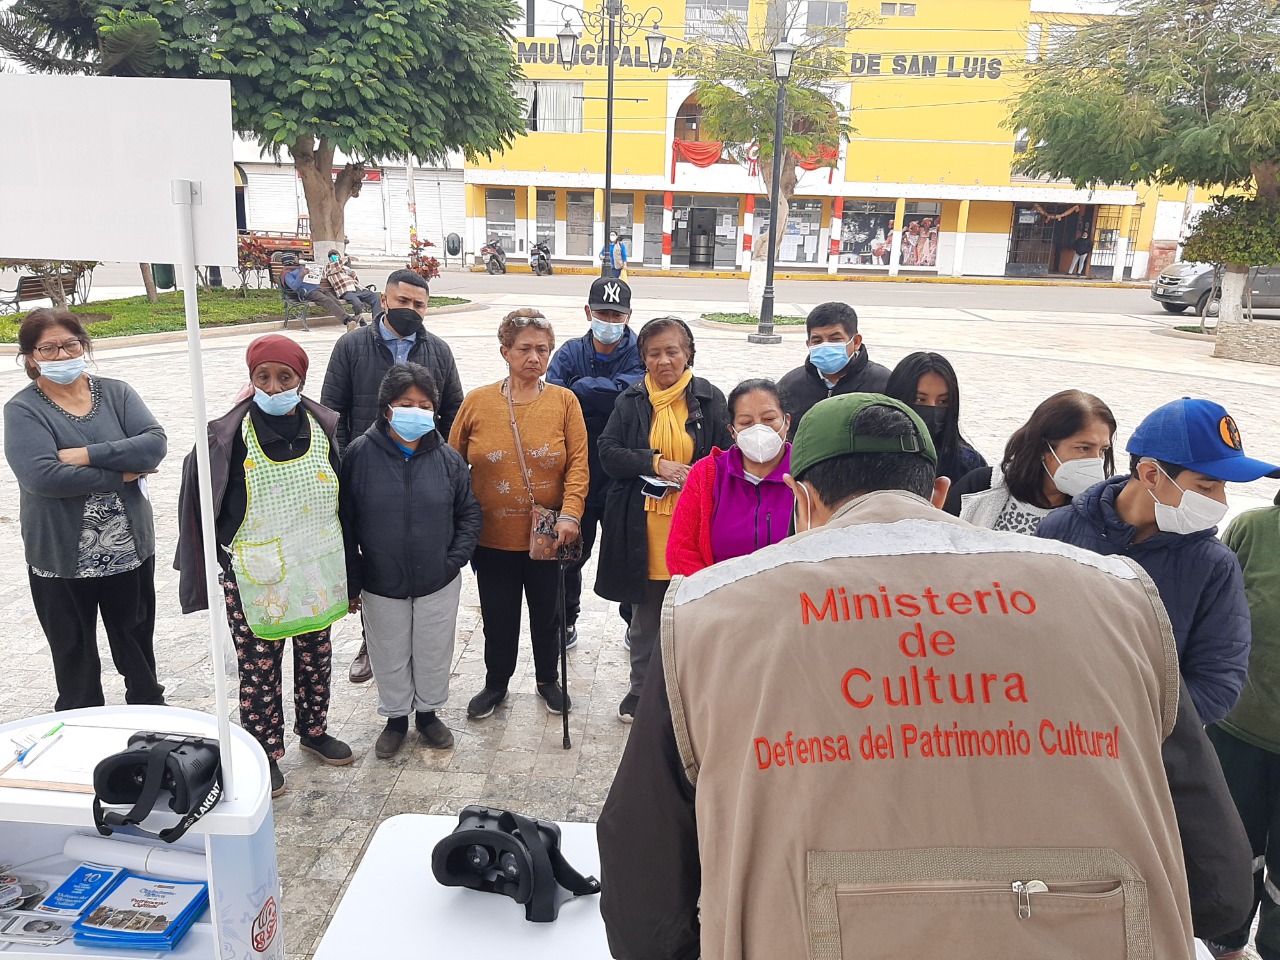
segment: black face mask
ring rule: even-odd
[[[923,422],[934,439],[938,438],[945,425],[948,408],[939,406],[913,405],[912,409]]]
[[[425,332],[424,320],[415,310],[408,308],[396,308],[387,311],[385,318],[388,324],[397,334],[403,338],[415,337]]]

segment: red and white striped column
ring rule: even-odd
[[[673,193],[669,191],[664,193],[663,199],[662,238],[662,246],[661,269],[668,272],[671,268],[673,215]]]
[[[745,199],[744,212],[743,234],[741,247],[740,270],[749,271],[753,252],[753,245],[755,233],[754,216],[755,202],[756,198],[754,194],[748,194]]]

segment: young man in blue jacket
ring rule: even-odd
[[[591,554],[611,480],[601,466],[598,450],[598,440],[613,411],[617,396],[645,375],[645,368],[637,349],[637,337],[628,325],[631,312],[631,292],[627,283],[621,279],[599,278],[592,283],[585,312],[591,330],[582,337],[566,341],[553,356],[546,375],[548,382],[570,389],[579,400],[587,429],[589,449],[590,487],[580,528],[583,545],[582,559],[566,565],[566,616],[569,647],[577,642],[576,621],[580,611],[582,580],[581,571]]]
[[[1159,407],[1140,424],[1126,447],[1131,456],[1131,475],[1114,477],[1085,491],[1071,504],[1051,512],[1040,524],[1036,536],[1068,542],[1101,554],[1124,554],[1142,566],[1155,582],[1174,629],[1181,671],[1201,721],[1208,726],[1222,720],[1235,704],[1246,678],[1251,640],[1250,615],[1237,556],[1213,535],[1227,511],[1225,482],[1247,482],[1280,474],[1275,465],[1246,457],[1236,424],[1221,405],[1207,400],[1185,398]]]

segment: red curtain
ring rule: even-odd
[[[677,160],[682,160],[703,168],[712,166],[721,160],[723,153],[723,142],[709,142],[687,141],[675,139],[672,146],[671,183],[675,181]]]
[[[804,170],[811,171],[825,166],[829,168],[829,182],[833,182],[834,172],[834,162],[838,160],[839,154],[839,147],[829,146],[821,146],[816,156],[802,157],[795,155],[796,164]]]

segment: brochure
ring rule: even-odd
[[[63,883],[45,897],[36,908],[34,912],[74,918],[78,916],[119,873],[121,868],[81,863]]]
[[[123,871],[91,905],[86,914],[72,924],[77,943],[110,947],[153,949],[173,949],[208,903],[207,883],[202,882],[159,880]]]

